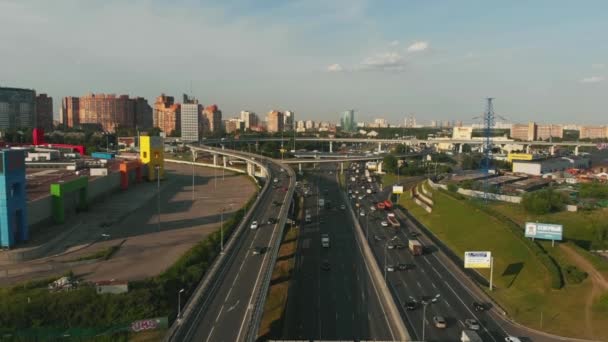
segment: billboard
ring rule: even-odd
[[[465,252],[464,259],[464,268],[491,268],[491,251],[469,251]]]
[[[561,241],[563,233],[563,225],[541,223],[531,222],[526,222],[525,227],[525,237],[550,240],[556,240]]]
[[[403,186],[394,185],[393,188],[392,193],[395,194],[403,194]]]

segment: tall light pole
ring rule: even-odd
[[[221,216],[220,233],[220,238],[221,246],[220,244],[221,249],[220,250],[220,254],[223,254],[224,252],[224,246],[223,227],[223,215],[226,209],[226,207],[223,207],[220,211]],[[230,209],[232,209],[232,203],[229,203]]]
[[[384,248],[384,279],[386,283],[387,277],[387,260],[388,248],[388,244],[398,238],[397,237],[396,235],[391,239],[386,241]]]
[[[436,301],[440,296],[440,294],[436,294],[430,301],[426,301],[424,300],[420,302],[423,304],[423,308],[422,327],[422,341],[426,340],[425,339],[425,331],[426,311],[426,306]]]
[[[158,229],[159,233],[161,229],[160,208],[160,167],[161,166],[157,165],[154,167],[156,171],[157,185],[157,222]]]
[[[181,293],[185,291],[183,288],[178,292],[178,320],[181,319],[182,315],[181,314]]]
[[[195,199],[195,168],[196,154],[195,150],[192,150],[192,201],[196,200]]]

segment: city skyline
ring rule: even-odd
[[[587,2],[583,7],[570,2],[539,1],[532,5],[515,4],[496,6],[484,14],[481,0],[464,8],[455,2],[442,5],[420,2],[392,5],[387,2],[355,1],[322,1],[267,2],[237,1],[227,4],[217,1],[207,1],[202,4],[184,0],[173,4],[160,1],[128,3],[92,1],[85,3],[64,0],[51,3],[35,1],[6,1],[0,4],[0,27],[28,27],[28,30],[0,29],[0,36],[5,43],[0,51],[7,66],[0,77],[1,86],[33,88],[57,99],[87,93],[110,93],[143,96],[151,103],[160,94],[192,93],[205,105],[217,103],[228,118],[247,108],[258,113],[287,108],[308,119],[337,121],[344,110],[355,107],[359,121],[368,121],[384,116],[390,123],[400,123],[412,113],[421,123],[433,120],[470,120],[484,110],[484,97],[496,96],[496,112],[513,122],[527,122],[531,117],[543,122],[568,123],[575,115],[579,124],[605,124],[602,96],[608,89],[608,38],[602,34],[608,27],[602,15],[608,8],[608,4],[598,1]],[[313,16],[318,25],[312,27],[308,24]],[[13,46],[29,46],[25,52]],[[54,110],[57,116],[59,101],[55,101]]]

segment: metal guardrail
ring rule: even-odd
[[[209,289],[218,281],[218,274],[225,266],[232,256],[232,250],[237,241],[242,235],[244,228],[256,209],[261,199],[268,189],[271,183],[267,181],[253,204],[248,210],[236,230],[231,236],[225,246],[226,253],[218,255],[213,261],[210,267],[195,290],[194,293],[185,304],[184,306],[182,319],[174,322],[165,336],[164,341],[172,341],[183,334],[182,330],[185,325],[181,323],[187,320],[191,314],[196,311],[196,306],[202,299],[205,300],[204,296],[209,294]],[[270,177],[270,171],[262,164],[255,161],[250,161],[266,169],[266,174]],[[189,146],[195,149],[202,149],[199,147]]]
[[[251,320],[250,320],[246,337],[246,341],[253,342],[257,339],[260,326],[263,316],[266,299],[269,289],[272,276],[278,255],[284,232],[289,206],[292,201],[285,201],[281,209],[279,223],[279,233],[272,248],[272,256],[266,266],[264,278],[257,293]],[[286,196],[287,199],[292,198],[295,190],[295,172],[290,168],[280,164],[284,168],[286,169],[290,178],[290,182]]]

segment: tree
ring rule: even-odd
[[[408,152],[408,148],[406,145],[402,144],[399,144],[395,146],[393,150],[393,153],[398,154],[404,154]]]
[[[383,162],[383,168],[386,172],[395,173],[396,173],[398,164],[398,162],[397,158],[393,155],[388,155],[384,157]]]
[[[567,201],[563,194],[557,192],[550,188],[548,189],[527,193],[522,197],[522,204],[525,210],[531,213],[539,215],[560,211]]]

